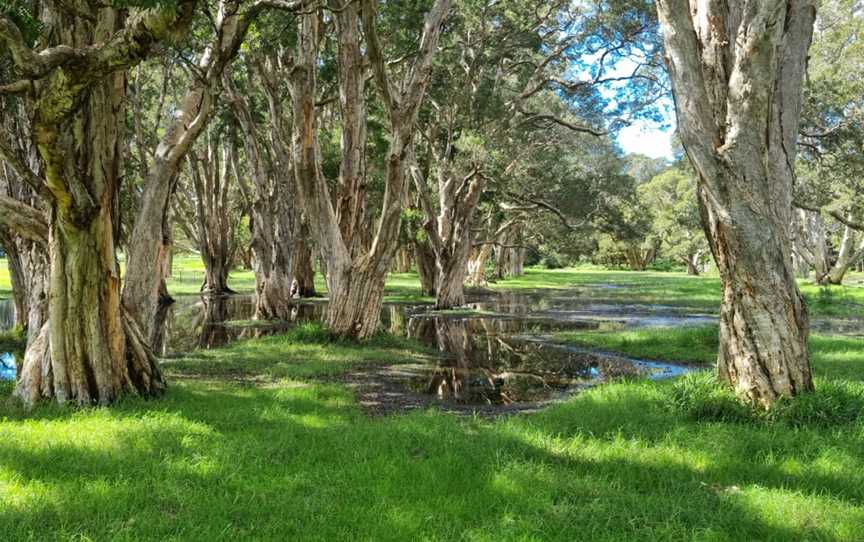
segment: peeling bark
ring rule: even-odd
[[[253,182],[250,210],[252,237],[253,267],[256,279],[256,305],[255,318],[260,319],[289,319],[292,311],[292,286],[294,282],[294,253],[298,214],[292,205],[295,191],[291,166],[289,139],[283,127],[283,114],[277,85],[272,76],[259,64],[256,71],[263,84],[267,98],[270,124],[268,146],[262,145],[247,100],[226,83],[232,107],[242,129],[246,157]]]
[[[373,2],[365,0],[360,5],[368,54],[389,121],[390,143],[386,161],[385,189],[383,205],[375,236],[368,250],[355,251],[355,244],[344,236],[337,213],[331,202],[329,190],[320,170],[315,101],[320,22],[316,12],[300,16],[298,50],[290,76],[294,115],[294,163],[300,198],[311,229],[326,263],[328,288],[330,300],[326,322],[333,335],[361,339],[370,338],[377,330],[383,298],[384,281],[397,247],[405,189],[405,159],[413,141],[414,127],[430,74],[443,20],[449,8],[449,0],[437,0],[426,17],[419,53],[406,73],[399,94],[392,89],[376,31],[376,10]]]
[[[732,385],[740,397],[768,407],[780,396],[791,396],[813,389],[808,348],[808,314],[794,277],[790,242],[795,154],[801,104],[801,87],[815,15],[815,4],[808,0],[768,0],[757,3],[663,0],[656,3],[664,35],[667,65],[673,86],[679,130],[688,155],[699,176],[697,189],[703,225],[723,282],[720,322],[719,377]]]

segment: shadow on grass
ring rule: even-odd
[[[862,441],[827,431],[783,431],[725,424],[695,424],[674,418],[663,410],[661,388],[650,384],[617,385],[587,393],[546,412],[493,422],[460,418],[431,411],[372,421],[362,415],[345,388],[298,383],[279,388],[240,387],[216,383],[177,384],[163,401],[127,401],[113,409],[47,409],[6,419],[0,430],[0,520],[5,540],[83,536],[99,539],[197,539],[256,538],[334,540],[490,539],[638,540],[709,538],[723,540],[853,539],[853,529],[864,521],[860,506],[864,498],[861,457],[853,448]]]

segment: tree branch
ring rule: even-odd
[[[826,213],[837,221],[854,230],[864,232],[864,223],[853,221],[847,218],[841,213],[835,210],[809,205],[793,199],[793,206],[804,210],[819,213]]]
[[[46,245],[48,241],[48,224],[42,212],[33,207],[8,196],[0,195],[0,224],[24,238]]]

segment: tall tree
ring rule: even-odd
[[[33,100],[32,134],[45,167],[43,179],[33,179],[33,189],[50,207],[49,243],[50,275],[49,321],[28,347],[16,390],[17,395],[29,403],[44,398],[83,403],[109,403],[127,391],[151,396],[165,389],[161,371],[132,318],[123,311],[120,300],[120,271],[116,256],[117,218],[115,214],[120,180],[124,123],[125,70],[143,60],[160,41],[180,35],[193,15],[195,0],[179,0],[172,8],[124,9],[103,6],[79,5],[83,12],[49,4],[39,6],[38,19],[44,26],[38,51],[15,21],[0,14],[0,40],[7,45],[19,79],[0,86],[0,91],[23,93]]]
[[[699,176],[698,191],[703,225],[721,276],[723,291],[720,319],[719,377],[733,385],[739,396],[768,407],[781,396],[791,396],[813,389],[808,346],[808,314],[795,280],[791,256],[792,193],[803,76],[816,12],[815,2],[808,0],[781,0],[713,2],[709,0],[658,0],[657,6],[665,41],[667,67],[673,86],[679,131],[687,153]]]
[[[405,176],[406,156],[413,142],[418,111],[424,97],[440,35],[442,23],[450,7],[450,0],[437,0],[426,16],[417,54],[397,86],[392,81],[377,34],[377,1],[362,0],[361,14],[369,60],[388,121],[390,136],[386,165],[384,198],[376,232],[369,248],[352,252],[352,246],[343,234],[339,218],[330,198],[330,190],[321,174],[317,133],[316,90],[321,22],[316,12],[300,16],[298,50],[291,73],[294,132],[293,155],[300,199],[311,230],[326,262],[328,287],[330,299],[326,323],[334,335],[365,339],[376,333],[383,299],[384,281],[397,247],[406,182]]]

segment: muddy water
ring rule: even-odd
[[[431,312],[429,305],[387,304],[382,314],[382,327],[393,334],[413,338],[441,352],[435,363],[415,365],[371,366],[348,374],[344,379],[356,389],[362,404],[372,411],[390,411],[436,404],[452,409],[523,409],[536,407],[590,385],[617,378],[657,378],[678,375],[682,368],[572,348],[551,342],[550,333],[565,330],[661,325],[697,325],[710,321],[710,317],[666,307],[588,302],[569,292],[530,291],[477,294],[464,311]],[[327,308],[324,300],[298,303],[289,321],[270,323],[252,322],[254,307],[252,296],[209,297],[181,296],[160,315],[162,336],[154,348],[162,358],[177,357],[194,350],[220,347],[240,339],[278,333],[302,322],[319,320]],[[5,352],[0,378],[14,378],[14,355]],[[2,322],[8,328],[14,314]]]
[[[549,336],[556,331],[582,329],[701,325],[717,321],[714,315],[674,306],[600,302],[565,289],[475,294],[465,311],[434,312],[428,305],[387,304],[382,314],[382,327],[393,334],[415,338],[442,353],[438,361],[426,364],[363,367],[341,378],[355,388],[361,402],[370,412],[385,412],[436,405],[447,409],[496,412],[536,408],[588,386],[619,378],[666,378],[686,372],[688,367],[635,359],[553,343]],[[161,314],[162,339],[153,347],[162,358],[176,357],[200,348],[216,348],[244,338],[279,333],[296,324],[320,319],[326,308],[326,300],[298,303],[289,321],[262,324],[251,322],[255,307],[251,295],[217,298],[183,296]],[[14,355],[0,352],[0,378],[15,378]],[[815,323],[854,334],[863,331],[859,321]],[[9,301],[0,301],[0,328],[10,328],[15,317]]]

